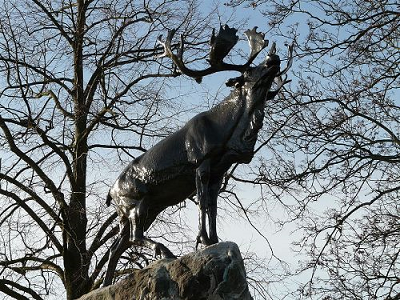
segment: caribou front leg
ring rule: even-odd
[[[208,211],[209,233],[209,238],[211,243],[213,244],[218,243],[218,238],[216,226],[217,210],[217,201],[220,188],[221,188],[223,177],[221,177],[216,180],[212,180],[212,183],[210,183],[209,190],[209,198]]]
[[[197,238],[196,249],[199,243],[206,245],[210,245],[212,244],[208,236],[206,226],[206,220],[208,211],[209,199],[209,191],[210,169],[210,161],[205,159],[196,170],[196,182],[197,196],[199,203],[200,213],[200,217],[199,232]]]

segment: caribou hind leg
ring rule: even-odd
[[[137,246],[146,247],[154,250],[155,254],[155,257],[160,256],[163,258],[177,258],[166,246],[161,243],[155,241],[144,236],[144,232],[148,226],[147,224],[150,224],[154,221],[155,217],[149,215],[149,210],[146,204],[147,203],[145,198],[141,199],[143,200],[138,201],[137,205],[132,209],[129,216],[130,230],[129,239],[130,243]]]
[[[151,239],[146,237],[142,237],[134,240],[135,241],[131,241],[132,244],[136,246],[145,247],[154,250],[154,253],[155,257],[159,256],[162,258],[176,258],[176,256],[163,244],[159,242],[157,242]]]
[[[127,218],[121,218],[120,227],[120,233],[117,239],[115,240],[110,249],[109,260],[107,269],[103,284],[104,287],[110,285],[112,281],[117,264],[120,257],[130,245],[129,240],[129,223]]]
[[[161,243],[156,242],[146,237],[136,238],[132,241],[130,240],[129,231],[125,231],[124,234],[119,236],[116,240],[111,247],[110,252],[108,266],[105,277],[103,283],[103,287],[111,285],[114,274],[118,261],[121,256],[129,247],[133,245],[138,246],[143,246],[154,250],[156,256],[160,256],[163,258],[177,258],[166,246]]]
[[[163,258],[177,258],[167,247],[161,243],[156,242],[148,238],[144,237],[144,226],[147,216],[147,211],[144,207],[143,201],[138,201],[134,208],[130,209],[130,213],[129,216],[123,215],[121,216],[120,225],[120,231],[119,235],[110,248],[109,259],[108,265],[105,277],[103,283],[103,287],[108,286],[111,284],[118,261],[121,256],[127,249],[133,245],[138,246],[143,246],[154,250],[156,256],[160,256]]]

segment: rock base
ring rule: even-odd
[[[154,262],[144,269],[140,270],[136,270],[129,276],[113,285],[95,290],[78,299],[80,300],[157,300],[186,300],[190,299],[201,300],[249,300],[253,299],[249,293],[243,261],[238,247],[235,243],[229,242],[223,242],[208,247],[202,250],[189,254],[177,259],[164,259]]]

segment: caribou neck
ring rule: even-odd
[[[237,122],[234,130],[228,143],[227,147],[237,153],[238,158],[238,162],[249,163],[254,153],[254,147],[257,140],[257,135],[263,124],[264,112],[264,108],[266,100],[266,91],[249,89],[242,87],[240,94],[240,101],[243,105],[240,115],[237,116]]]

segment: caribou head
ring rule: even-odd
[[[227,147],[241,149],[242,155],[236,155],[236,162],[247,163],[251,160],[258,132],[262,125],[264,114],[264,107],[266,100],[273,99],[287,81],[285,75],[291,66],[293,58],[293,44],[288,47],[288,61],[286,67],[280,71],[281,60],[276,52],[276,44],[272,43],[267,56],[259,65],[252,65],[255,59],[263,49],[267,47],[269,43],[265,38],[265,34],[257,31],[257,27],[244,32],[250,48],[249,56],[245,64],[234,64],[226,63],[224,59],[238,41],[237,30],[226,25],[221,27],[217,35],[213,31],[210,43],[210,52],[208,62],[209,66],[200,70],[189,68],[185,63],[183,58],[184,50],[184,40],[182,35],[176,55],[172,49],[172,40],[176,30],[169,31],[165,42],[160,35],[158,42],[164,46],[164,52],[161,56],[170,58],[181,73],[193,78],[200,83],[203,76],[223,71],[233,71],[240,72],[240,76],[229,79],[225,84],[230,87],[234,87],[230,96],[208,113],[209,115],[214,114],[213,119],[221,119],[224,127],[221,131],[226,132],[230,137]],[[196,161],[200,161],[204,155],[195,154]],[[270,90],[274,82],[276,82],[276,90]],[[232,124],[232,131],[227,130]],[[228,119],[232,115],[232,120]]]

